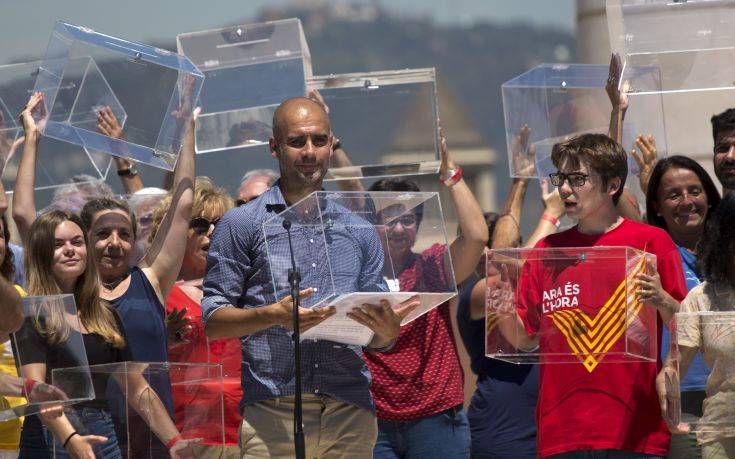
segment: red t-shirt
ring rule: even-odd
[[[574,363],[558,364],[547,363],[541,366],[539,396],[536,415],[538,426],[537,440],[539,455],[543,457],[578,450],[614,449],[654,455],[667,455],[671,435],[661,416],[655,385],[655,378],[660,367],[659,352],[654,352],[658,362],[633,361],[612,364],[615,353],[624,354],[625,342],[625,321],[629,321],[628,334],[635,333],[633,317],[626,310],[623,298],[625,294],[625,277],[621,268],[604,260],[594,261],[592,266],[582,261],[564,266],[554,265],[541,261],[525,263],[519,286],[520,295],[518,309],[529,333],[537,333],[542,361],[554,359],[549,353],[569,354],[572,348],[587,356]],[[679,302],[687,295],[679,253],[671,238],[661,229],[625,219],[618,227],[601,235],[584,235],[575,228],[546,237],[537,244],[537,248],[612,246],[627,246],[656,255],[658,272],[664,289]],[[656,336],[638,335],[638,343],[654,338],[660,347],[662,323],[657,314]],[[651,305],[641,305],[636,314],[652,314]],[[602,354],[610,353],[609,362],[590,348]],[[629,349],[637,341],[628,339]]]
[[[186,308],[185,317],[189,318],[191,327],[184,337],[187,342],[169,350],[169,361],[184,363],[223,363],[223,387],[214,381],[199,384],[173,385],[174,415],[177,427],[185,438],[203,438],[202,444],[222,444],[221,432],[212,425],[222,422],[219,411],[220,401],[219,395],[223,392],[225,445],[238,445],[238,434],[241,418],[238,405],[242,397],[241,372],[241,345],[239,340],[233,338],[208,341],[204,329],[200,304],[188,296],[179,285],[174,285],[166,300],[166,314]]]
[[[403,327],[393,349],[387,353],[365,353],[365,358],[373,379],[371,388],[375,401],[377,418],[388,420],[411,420],[430,416],[463,403],[463,375],[452,331],[449,303],[446,302]],[[398,276],[401,291],[445,291],[446,277],[444,270],[444,258],[445,246],[436,244],[415,257],[413,263]]]

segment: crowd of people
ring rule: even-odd
[[[420,205],[407,214],[399,203],[376,211],[377,222],[386,232],[335,232],[329,241],[339,292],[430,291],[452,279],[461,294],[402,326],[402,321],[420,305],[415,298],[393,306],[386,300],[354,307],[346,315],[373,333],[366,347],[312,339],[300,342],[303,419],[306,457],[446,458],[714,458],[735,457],[735,443],[728,432],[693,432],[697,419],[720,420],[731,417],[731,348],[718,332],[696,323],[681,324],[679,334],[671,331],[677,311],[732,311],[735,285],[735,108],[713,116],[714,167],[724,195],[700,164],[679,154],[658,160],[654,138],[640,134],[631,153],[619,146],[628,102],[614,56],[607,90],[612,107],[609,133],[583,134],[555,144],[550,158],[558,171],[540,181],[544,209],[532,234],[523,239],[520,225],[529,179],[515,178],[500,211],[484,213],[453,157],[441,127],[437,133],[441,156],[439,180],[446,189],[460,228],[451,242],[418,249],[418,231],[424,217]],[[4,190],[0,195],[1,395],[5,408],[64,398],[52,380],[53,370],[75,365],[65,346],[73,334],[82,338],[89,366],[127,362],[221,363],[222,379],[198,382],[193,396],[164,378],[145,379],[143,369],[106,378],[92,375],[96,398],[0,423],[0,458],[114,457],[294,457],[294,396],[293,299],[276,297],[262,225],[268,219],[322,187],[329,165],[350,166],[348,153],[332,131],[328,107],[316,91],[307,97],[285,100],[274,113],[269,147],[279,169],[246,171],[235,198],[208,177],[196,177],[194,139],[197,111],[192,112],[176,167],[165,188],[146,188],[132,162],[115,157],[116,169],[129,199],[119,199],[105,184],[73,183],[58,189],[52,206],[37,212],[33,194],[43,95],[33,93],[21,116],[24,134],[11,214],[23,244],[11,244]],[[486,357],[486,313],[498,315],[498,329],[515,349],[540,355],[561,345],[563,337],[547,333],[553,318],[542,309],[538,265],[524,265],[511,311],[495,307],[487,293],[507,281],[507,266],[484,263],[487,249],[625,246],[656,254],[656,263],[635,275],[635,300],[657,312],[658,361],[580,365],[517,365]],[[73,295],[78,326],[47,316],[23,316],[23,296]],[[338,183],[341,190],[363,192],[421,192],[414,179],[402,177],[379,179],[366,190],[358,179]],[[330,272],[317,264],[302,269],[301,300],[330,288]],[[334,305],[298,308],[300,330],[306,331],[336,314]],[[465,412],[464,377],[457,342],[464,345],[477,378],[476,389]],[[198,417],[193,427],[184,420],[222,392],[224,419]],[[646,197],[643,211],[626,185],[629,155],[638,163],[638,179]],[[109,109],[100,109],[97,128],[106,135],[124,139],[125,133]],[[517,135],[513,155],[533,157],[527,126]],[[336,211],[326,204],[338,223],[356,223],[360,213]],[[395,270],[395,284],[381,276],[388,259]],[[567,216],[576,225],[559,232],[560,218]],[[108,384],[113,380],[126,390],[116,394]],[[678,352],[669,355],[670,342],[676,340]]]

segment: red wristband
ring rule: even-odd
[[[461,180],[463,176],[463,172],[461,166],[454,166],[456,167],[450,170],[452,172],[451,176],[446,179],[441,179],[440,177],[440,182],[444,184],[445,186],[449,187],[457,183]]]
[[[556,226],[558,226],[559,222],[558,218],[550,214],[545,211],[546,212],[543,212],[540,218],[541,220],[545,220],[551,223]]]
[[[24,381],[24,387],[25,395],[27,395],[31,393],[34,387],[37,383],[38,382],[29,378],[25,378]]]
[[[183,439],[182,435],[181,434],[177,434],[167,442],[166,446],[167,448],[167,450],[171,450],[172,447],[178,442]]]

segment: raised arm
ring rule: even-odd
[[[492,249],[516,247],[520,244],[521,236],[520,224],[523,205],[528,185],[530,179],[515,177],[513,181],[492,235]],[[535,147],[528,145],[531,129],[525,124],[516,136],[512,146],[512,157],[516,170],[521,177],[532,176],[535,172]]]
[[[488,241],[488,229],[481,208],[474,195],[465,181],[461,176],[461,170],[452,160],[441,125],[438,130],[440,145],[441,156],[440,177],[448,187],[449,191],[457,216],[461,234],[450,244],[450,251],[455,277],[455,281],[458,285],[473,273]],[[460,173],[455,172],[453,177],[448,176],[458,169]]]
[[[141,263],[141,267],[149,280],[156,289],[162,304],[177,278],[186,249],[188,231],[194,199],[195,159],[195,118],[198,113],[198,109],[193,113],[184,139],[174,175],[174,182],[172,202],[149,249]]]
[[[13,198],[13,217],[24,244],[25,245],[30,234],[30,228],[36,217],[34,193],[37,153],[38,146],[41,135],[34,116],[46,117],[45,107],[42,93],[38,92],[31,96],[27,105],[21,113],[20,118],[23,125],[24,133],[23,151],[17,174]]]
[[[628,98],[627,93],[630,87],[628,80],[621,82],[622,74],[622,65],[620,55],[616,53],[612,53],[609,68],[609,75],[606,84],[606,90],[612,106],[608,136],[620,144],[622,144],[623,131],[622,130],[624,118],[628,107]]]
[[[113,156],[117,171],[126,194],[132,194],[144,187],[142,180],[134,167],[134,163],[124,158]],[[110,107],[104,107],[98,113],[97,119],[98,121],[98,130],[103,134],[115,139],[122,139],[123,135],[123,129]]]

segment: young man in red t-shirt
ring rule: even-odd
[[[669,431],[661,416],[655,386],[655,379],[660,362],[605,363],[603,358],[580,358],[579,363],[541,365],[540,390],[536,415],[538,424],[538,450],[540,457],[571,458],[646,458],[665,457],[670,441]],[[586,134],[553,146],[552,161],[559,172],[551,174],[552,183],[558,187],[567,215],[579,222],[573,228],[544,238],[535,247],[540,248],[627,246],[656,255],[656,273],[648,274],[644,269],[634,276],[638,299],[644,308],[655,307],[658,313],[656,341],[660,342],[661,325],[668,322],[687,292],[677,248],[668,235],[660,229],[620,217],[615,206],[622,192],[627,174],[627,156],[621,146],[605,135]],[[603,308],[613,303],[607,283],[622,281],[603,275],[593,275],[578,266],[573,276],[548,276],[531,263],[526,263],[520,279],[517,317],[501,323],[501,329],[516,348],[529,350],[539,346],[542,363],[546,352],[572,346],[567,335],[597,333],[597,317]],[[588,318],[586,325],[564,335],[562,322],[555,314],[559,308],[544,306],[548,288],[564,288],[569,281],[571,294],[585,300],[563,303],[565,308]],[[609,349],[625,345],[622,335],[609,343]],[[540,288],[540,276],[544,276],[544,287]]]

